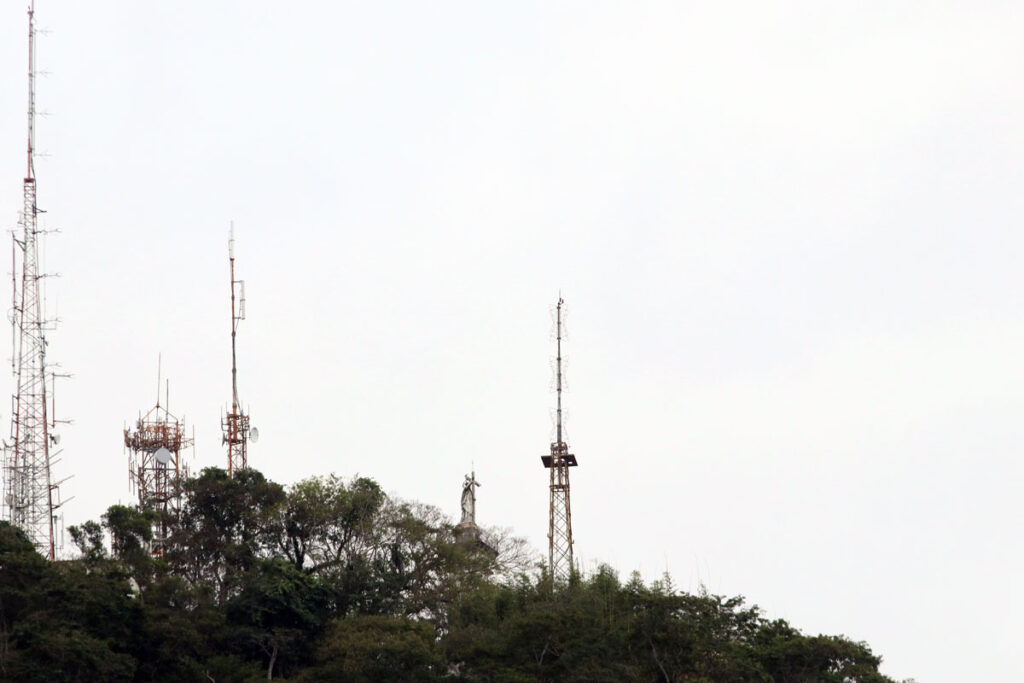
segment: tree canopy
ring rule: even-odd
[[[892,683],[877,670],[881,659],[866,644],[840,636],[807,636],[783,620],[770,620],[741,598],[678,592],[668,576],[648,585],[635,573],[625,582],[607,565],[588,576],[574,575],[567,584],[555,583],[523,543],[505,530],[493,530],[487,539],[498,555],[458,541],[452,521],[435,508],[389,497],[369,478],[313,477],[286,488],[247,468],[230,477],[212,467],[183,483],[181,512],[161,521],[154,512],[114,505],[99,520],[69,529],[80,554],[75,560],[47,563],[19,529],[0,521],[0,681],[211,681],[219,683],[265,680],[334,681],[633,681],[640,683],[812,683]],[[153,525],[160,520],[168,536],[154,555]]]

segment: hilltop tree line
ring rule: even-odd
[[[129,681],[238,683],[261,680],[320,681],[544,681],[686,683],[893,683],[877,671],[880,660],[866,644],[840,636],[808,636],[781,620],[771,620],[739,598],[680,592],[667,577],[646,585],[636,573],[624,582],[608,567],[557,585],[521,540],[504,531],[486,537],[498,556],[457,540],[452,522],[435,508],[390,497],[372,479],[311,478],[286,488],[247,468],[232,478],[212,467],[183,483],[181,512],[160,519],[156,512],[114,505],[100,519],[69,529],[80,555],[76,559],[49,564],[16,527],[0,522],[0,680],[24,682],[81,681]],[[159,533],[163,554],[154,556],[154,527]]]

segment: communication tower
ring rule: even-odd
[[[560,296],[556,308],[556,365],[555,369],[557,398],[556,417],[556,440],[550,444],[550,454],[541,456],[543,466],[549,470],[549,564],[553,580],[567,582],[573,570],[573,547],[569,468],[577,466],[576,456],[571,454],[563,438],[562,411],[563,369],[561,350],[563,334],[563,300]]]
[[[138,495],[138,505],[140,510],[150,509],[158,513],[158,520],[154,530],[153,555],[162,555],[167,533],[168,521],[180,513],[181,482],[189,476],[188,465],[182,461],[181,452],[193,445],[194,439],[186,436],[185,421],[176,417],[168,411],[169,390],[163,406],[160,402],[158,381],[158,393],[156,405],[137,419],[134,429],[124,428],[124,443],[129,456],[129,477],[131,489]]]
[[[62,504],[58,483],[53,480],[51,466],[57,461],[59,436],[51,431],[58,424],[53,415],[51,383],[48,407],[47,384],[58,376],[46,359],[48,344],[45,334],[55,328],[56,321],[46,318],[41,282],[46,275],[39,272],[39,239],[47,232],[38,226],[37,186],[34,168],[35,150],[35,80],[36,76],[34,2],[30,0],[28,11],[28,106],[27,169],[23,184],[23,207],[18,230],[13,232],[12,259],[12,368],[15,384],[12,406],[10,440],[4,443],[3,467],[4,479],[4,518],[21,528],[41,552],[51,561],[55,560],[62,535],[58,511]]]
[[[222,417],[222,443],[228,446],[228,474],[233,477],[235,472],[248,466],[247,455],[247,447],[250,440],[254,442],[258,439],[258,430],[254,427],[250,427],[250,417],[243,412],[238,398],[236,352],[236,335],[239,322],[245,319],[245,281],[235,279],[234,232],[232,221],[229,236],[229,250],[231,297],[231,339],[232,361],[232,402],[230,412]]]

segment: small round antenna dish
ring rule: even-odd
[[[258,441],[259,437],[259,431],[256,427],[252,427],[249,432],[249,440],[254,443]]]
[[[162,447],[155,452],[154,456],[157,462],[162,465],[166,465],[170,462],[171,458],[171,453],[166,447]]]

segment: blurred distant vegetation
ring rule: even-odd
[[[111,506],[100,520],[69,529],[81,555],[76,559],[49,564],[14,526],[0,522],[0,680],[27,682],[79,681],[240,682],[267,680],[363,682],[456,680],[506,682],[547,681],[676,683],[681,682],[892,683],[877,671],[880,660],[866,644],[838,636],[806,636],[783,620],[769,620],[741,599],[679,592],[668,576],[647,586],[636,573],[624,582],[608,566],[557,586],[523,541],[505,530],[487,531],[486,540],[497,556],[456,541],[453,523],[433,507],[389,498],[372,479],[312,478],[286,489],[248,468],[233,478],[213,467],[184,483],[181,514],[165,520],[169,534],[163,558],[150,554],[155,513],[122,506]]]

